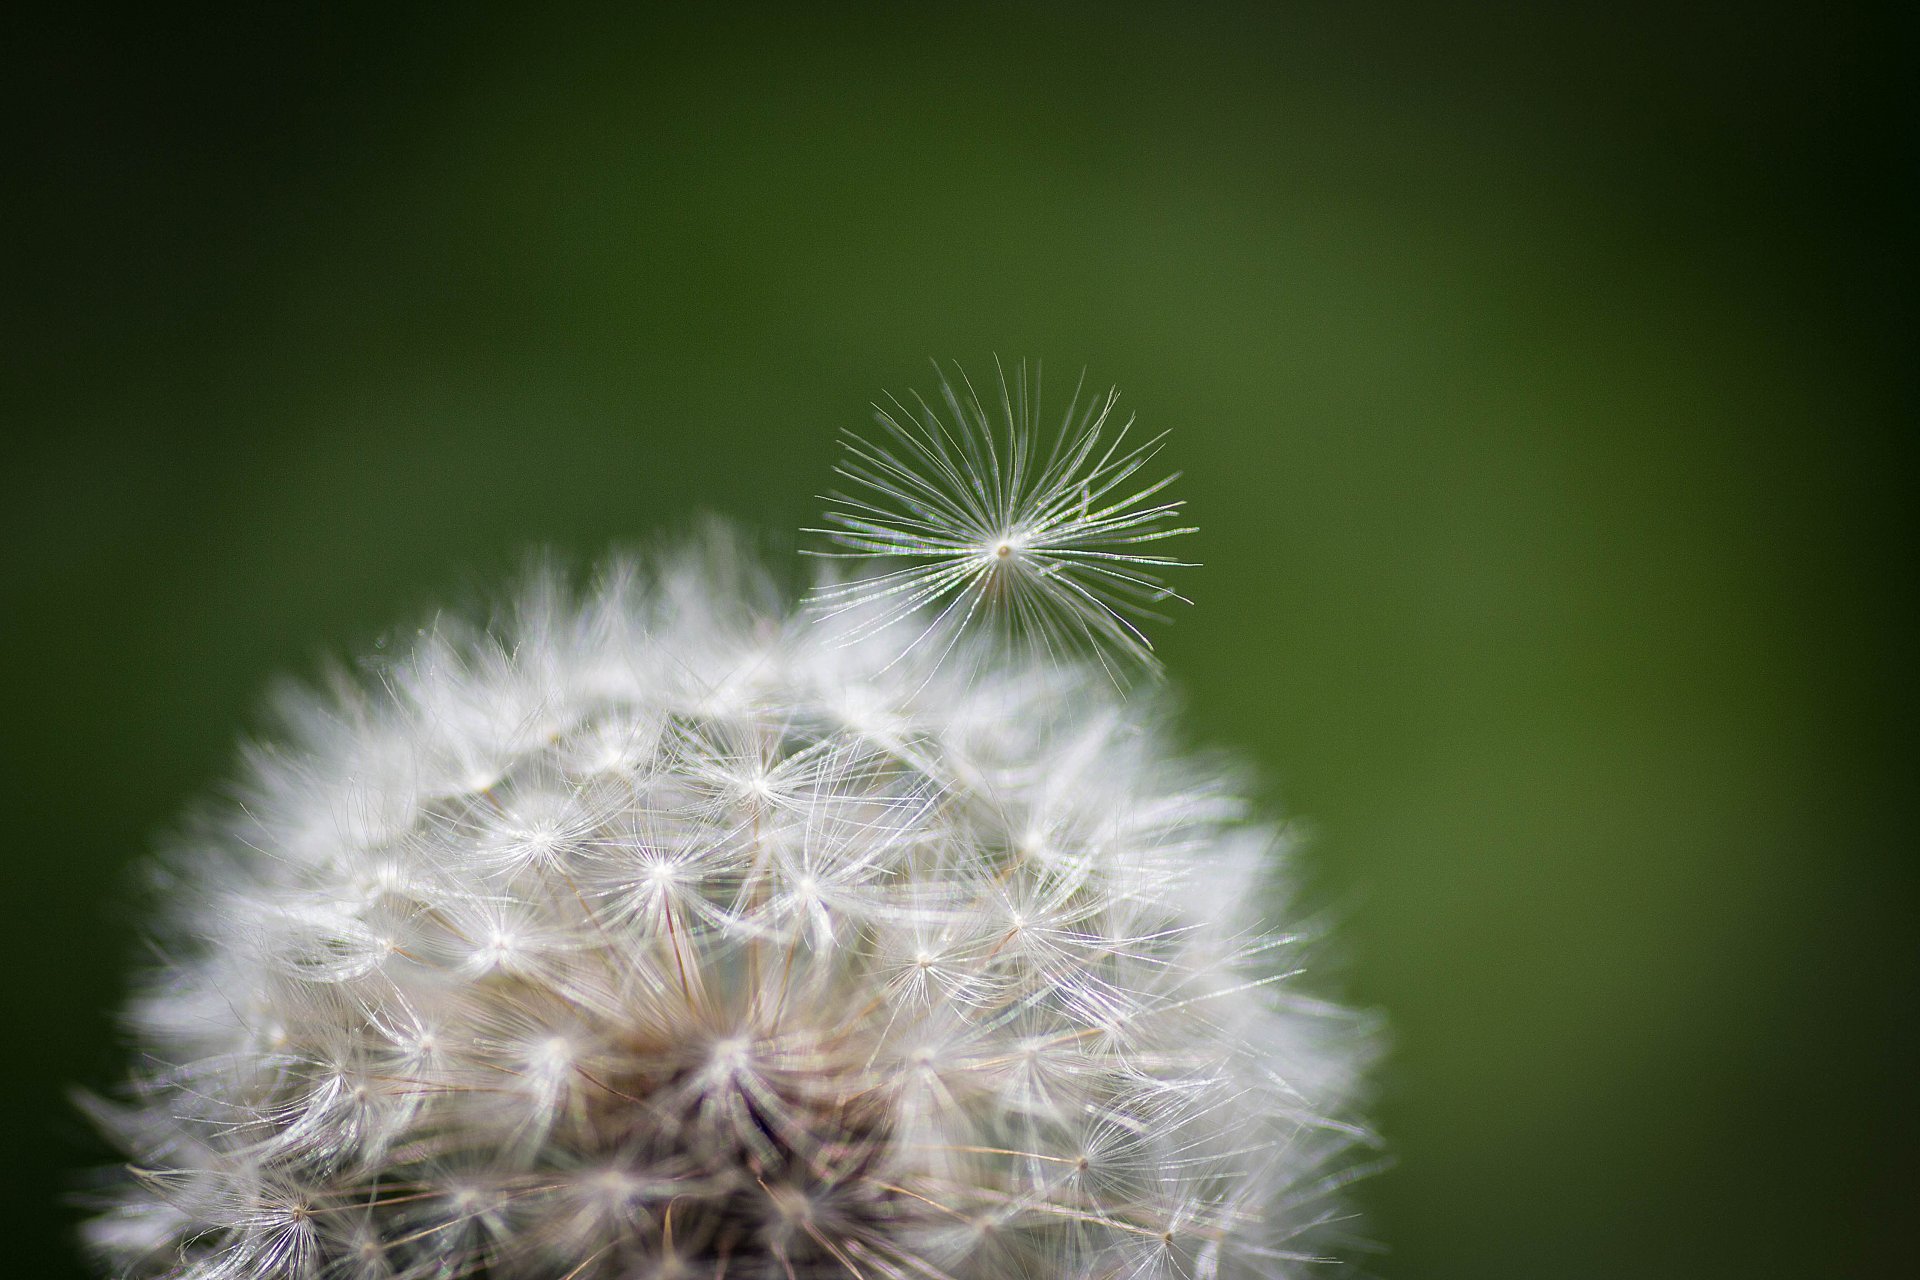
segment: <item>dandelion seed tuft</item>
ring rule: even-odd
[[[947,578],[902,588],[850,638],[833,636],[780,597],[738,539],[717,531],[649,561],[614,563],[585,585],[537,572],[490,623],[441,622],[406,652],[284,699],[275,743],[248,751],[234,798],[182,837],[166,862],[168,911],[130,1019],[140,1064],[124,1091],[88,1105],[128,1158],[86,1230],[90,1249],[115,1276],[175,1280],[1241,1280],[1302,1274],[1341,1244],[1339,1193],[1367,1137],[1355,1113],[1369,1037],[1361,1020],[1300,989],[1301,939],[1262,918],[1286,844],[1246,809],[1230,776],[1169,747],[1152,691],[1127,696],[1069,646],[1019,651],[967,627],[920,647]],[[1064,582],[1133,562],[1042,557],[1171,530],[1132,479],[1151,454],[1100,434],[1112,401],[1098,397],[1062,447],[986,454],[989,435],[919,437],[984,511],[1014,518],[970,531],[1027,577],[1004,601],[1030,618],[1049,606],[1087,641],[1115,636]],[[895,479],[934,523],[975,511]],[[977,572],[954,593],[999,605]],[[1005,392],[1024,430],[1023,377]],[[880,516],[858,537],[892,546]]]
[[[848,487],[829,494],[823,534],[838,548],[810,554],[883,565],[862,577],[821,585],[810,599],[820,617],[843,620],[851,637],[889,631],[907,619],[906,650],[928,647],[945,654],[967,630],[983,630],[1023,653],[1015,660],[1097,661],[1117,677],[1128,664],[1157,669],[1145,625],[1166,620],[1162,605],[1187,599],[1167,586],[1161,571],[1193,565],[1155,550],[1157,543],[1196,531],[1174,523],[1184,503],[1161,496],[1178,474],[1152,479],[1144,473],[1165,443],[1166,433],[1130,440],[1134,419],[1117,420],[1118,390],[1090,395],[1082,376],[1055,431],[1042,448],[1041,374],[1020,362],[1011,374],[997,360],[991,408],[962,369],[940,370],[937,405],[916,393],[875,406],[876,434],[843,433],[844,457],[835,470]]]

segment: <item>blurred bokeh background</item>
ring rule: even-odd
[[[1061,384],[1084,364],[1171,443],[1201,533],[1191,609],[1161,639],[1194,736],[1253,756],[1276,806],[1312,824],[1310,897],[1341,918],[1348,964],[1331,984],[1392,1020],[1377,1116],[1398,1164],[1358,1190],[1383,1277],[1887,1276],[1912,1264],[1920,1189],[1911,1078],[1914,670],[1902,647],[1912,572],[1905,435],[1915,417],[1910,276],[1914,29],[1862,7],[1579,3],[1525,5],[738,7],[693,20],[394,6],[182,17],[82,9],[16,26],[6,43],[0,601],[4,696],[4,1236],[8,1275],[77,1276],[65,1198],[104,1155],[63,1097],[120,1071],[112,1013],[139,945],[135,861],[190,800],[217,787],[270,679],[358,651],[549,546],[583,560],[721,511],[791,544],[828,479],[836,435],[882,390],[929,385],[928,357],[1040,356]]]

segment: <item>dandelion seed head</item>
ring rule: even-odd
[[[1304,943],[1261,919],[1285,842],[1246,811],[1231,772],[1172,749],[1153,690],[1126,693],[1075,644],[1116,641],[1114,571],[1143,581],[1159,561],[1079,560],[1064,553],[1170,533],[1157,489],[1133,478],[1151,455],[1108,431],[1110,398],[1080,402],[1058,447],[990,435],[978,403],[947,387],[948,423],[915,418],[894,443],[955,469],[942,500],[894,475],[922,513],[900,537],[950,565],[906,587],[827,583],[816,596],[862,618],[850,639],[786,605],[737,537],[718,529],[651,560],[615,563],[584,584],[541,570],[486,623],[445,619],[366,670],[281,696],[279,731],[244,756],[236,799],[185,834],[164,863],[169,907],[129,1021],[141,1064],[118,1097],[88,1106],[129,1157],[86,1233],[94,1254],[128,1280],[631,1280],[640,1276],[738,1280],[1236,1280],[1301,1274],[1339,1238],[1338,1194],[1367,1135],[1356,1113],[1369,1038],[1363,1020],[1298,990]],[[1036,648],[970,624],[932,633],[976,605],[1052,629]],[[1001,390],[1022,433],[1035,395],[1021,372]],[[871,509],[861,545],[903,549]],[[978,516],[933,546],[933,527]]]

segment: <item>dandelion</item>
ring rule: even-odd
[[[1170,525],[1183,503],[1157,499],[1178,474],[1144,482],[1141,473],[1163,447],[1166,432],[1128,444],[1133,419],[1116,424],[1117,389],[1089,397],[1082,378],[1044,455],[1037,430],[1041,384],[1037,368],[1030,384],[1024,361],[1010,379],[997,361],[997,423],[962,370],[940,375],[940,411],[917,394],[876,407],[877,440],[848,430],[838,473],[852,488],[829,495],[828,528],[814,530],[846,550],[812,552],[827,557],[904,562],[850,581],[825,584],[813,593],[813,604],[825,617],[851,617],[854,636],[886,631],[911,618],[908,651],[939,634],[942,651],[977,621],[1002,638],[1059,660],[1107,661],[1114,654],[1152,666],[1152,646],[1139,623],[1164,619],[1157,606],[1186,598],[1168,588],[1158,571],[1191,564],[1142,548],[1195,530]]]
[[[1339,1190],[1366,1135],[1354,1113],[1367,1042],[1362,1022],[1300,988],[1301,937],[1270,930],[1259,909],[1285,841],[1245,811],[1229,776],[1169,748],[1152,694],[1125,696],[1094,664],[1026,659],[976,628],[916,648],[938,600],[888,603],[849,640],[787,606],[738,539],[717,530],[648,561],[613,564],[585,585],[540,571],[490,623],[440,622],[407,653],[284,699],[275,742],[248,750],[234,798],[191,830],[165,862],[169,912],[130,1020],[141,1064],[123,1093],[88,1105],[129,1157],[86,1231],[91,1250],[117,1276],[193,1280],[1239,1280],[1300,1274],[1339,1243]],[[941,455],[984,507],[1029,519],[1038,549],[1068,527],[1129,537],[1148,527],[1109,499],[1145,459],[1083,433],[1039,465],[1023,436],[984,473],[965,452]],[[1067,591],[1036,553],[1020,567],[1040,593]]]

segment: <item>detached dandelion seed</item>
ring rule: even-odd
[[[1144,472],[1165,443],[1166,433],[1130,440],[1134,420],[1116,420],[1117,390],[1089,395],[1082,378],[1044,452],[1041,447],[1041,379],[1021,362],[1012,375],[996,360],[996,397],[990,410],[961,369],[939,375],[938,408],[916,393],[875,407],[877,436],[844,433],[845,455],[836,470],[850,488],[830,494],[824,535],[843,550],[809,553],[830,558],[902,562],[853,580],[820,586],[810,600],[822,617],[847,620],[846,635],[862,637],[913,619],[906,648],[951,649],[961,632],[978,627],[1056,661],[1095,660],[1117,676],[1112,657],[1158,669],[1143,624],[1166,620],[1160,605],[1187,600],[1165,584],[1160,571],[1193,565],[1149,548],[1195,530],[1173,524],[1184,503],[1160,497],[1178,473],[1151,480]]]
[[[848,471],[883,479],[902,500],[841,521],[863,545],[927,547],[934,566],[852,592],[879,609],[838,640],[784,600],[738,538],[719,528],[649,560],[612,564],[587,585],[536,572],[491,624],[442,621],[405,652],[284,700],[278,743],[248,752],[234,798],[187,833],[167,860],[157,962],[131,1009],[139,1066],[118,1096],[87,1105],[130,1162],[107,1178],[85,1238],[104,1268],[124,1280],[1254,1280],[1303,1275],[1344,1242],[1338,1196],[1368,1139],[1356,1112],[1370,1040],[1364,1021],[1300,990],[1301,937],[1271,929],[1258,909],[1287,850],[1276,829],[1249,816],[1231,777],[1168,746],[1153,689],[1126,696],[1086,649],[1145,650],[1111,605],[1153,599],[1159,558],[1097,549],[1167,538],[1172,505],[1135,479],[1153,452],[1106,431],[1111,396],[1086,401],[1051,452],[1034,451],[1022,376],[1002,385],[1008,435],[991,432],[970,393],[945,392],[954,423],[899,428],[900,461],[866,448]],[[991,607],[1046,633],[1041,644],[1007,647],[990,630],[939,622]]]

